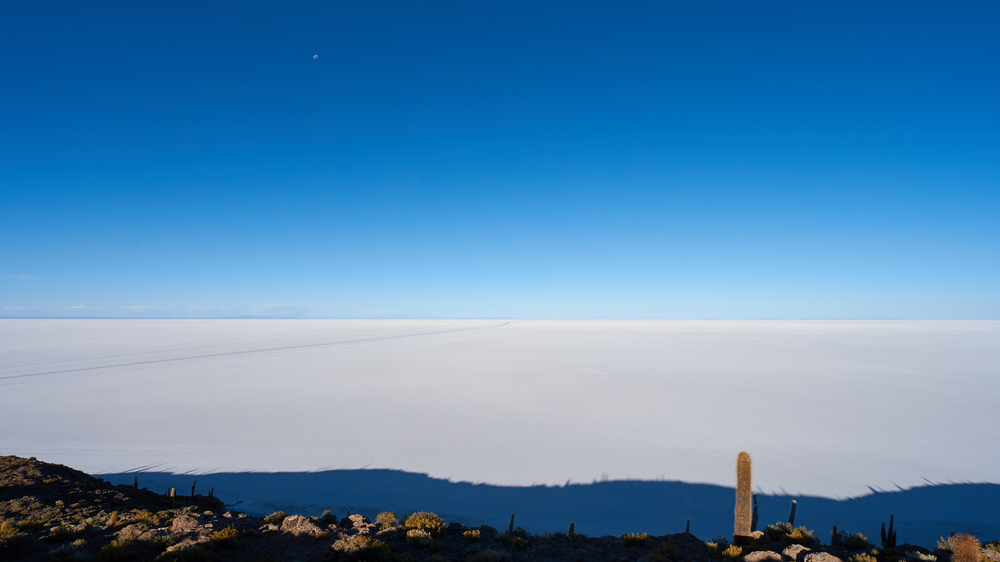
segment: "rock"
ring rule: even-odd
[[[805,555],[805,562],[843,562],[842,559],[837,557],[832,554],[825,552],[817,552]]]
[[[148,530],[145,525],[139,524],[130,524],[117,532],[116,535],[119,540],[123,540],[136,539]]]
[[[299,515],[290,515],[283,520],[280,529],[282,533],[289,533],[297,537],[303,535],[314,535],[325,532],[306,517]]]
[[[784,549],[782,555],[786,560],[800,562],[804,562],[806,555],[810,553],[812,550],[802,545],[791,545]]]
[[[755,551],[747,554],[744,558],[745,562],[782,562],[783,559],[781,554],[773,551]]]
[[[195,537],[187,538],[167,548],[166,551],[169,552],[186,549],[191,547],[205,545],[211,541],[207,536],[196,536]]]
[[[172,529],[174,532],[185,533],[194,531],[198,528],[199,524],[198,520],[191,516],[187,515],[179,515],[173,519]]]

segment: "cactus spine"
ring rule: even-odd
[[[737,474],[736,501],[734,524],[734,543],[738,541],[738,537],[748,537],[751,532],[752,510],[751,465],[750,455],[746,452],[741,452],[738,456],[736,470]]]

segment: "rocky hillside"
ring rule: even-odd
[[[33,561],[76,560],[111,561],[229,560],[250,561],[335,560],[459,562],[543,561],[564,562],[614,561],[682,562],[1000,562],[999,546],[990,545],[986,548],[956,541],[934,551],[907,544],[878,549],[858,534],[837,536],[836,545],[821,545],[806,529],[771,526],[740,547],[731,545],[722,537],[706,542],[688,533],[660,536],[637,535],[593,537],[576,534],[531,535],[519,528],[500,532],[488,526],[473,528],[443,521],[432,513],[418,513],[399,518],[393,513],[306,516],[277,513],[262,518],[228,510],[219,499],[201,495],[171,496],[131,486],[115,486],[71,468],[7,455],[0,458],[0,561],[17,560]]]

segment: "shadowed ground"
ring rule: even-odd
[[[734,488],[672,481],[613,481],[561,486],[508,487],[450,481],[397,470],[335,470],[299,473],[226,473],[183,475],[154,472],[135,472],[96,475],[115,484],[132,483],[137,477],[141,486],[158,492],[173,487],[186,494],[196,479],[198,494],[213,490],[232,509],[259,515],[279,510],[313,516],[328,508],[341,517],[349,509],[373,518],[380,511],[410,512],[434,511],[449,521],[506,528],[511,513],[516,513],[515,524],[535,533],[566,531],[569,522],[574,520],[578,532],[593,536],[643,532],[659,535],[684,531],[685,519],[691,518],[691,532],[702,538],[733,534]],[[832,525],[852,533],[861,532],[877,545],[880,525],[894,512],[899,541],[932,548],[938,538],[952,531],[972,534],[986,540],[1000,539],[1000,484],[961,484],[932,485],[841,500],[804,496],[758,494],[760,527],[787,519],[791,499],[798,502],[796,525],[806,526],[828,544]]]

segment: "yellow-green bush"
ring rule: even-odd
[[[283,511],[278,511],[267,516],[262,519],[262,523],[269,524],[280,525],[287,516],[287,514]]]
[[[3,521],[0,525],[0,548],[7,547],[12,547],[19,543],[24,534],[25,533],[20,532],[17,526],[8,521]]]
[[[509,546],[517,550],[522,550],[526,549],[530,546],[530,542],[523,538],[509,534],[505,532],[497,535],[497,537],[503,545]]]
[[[239,532],[232,524],[222,529],[213,532],[208,536],[214,543],[223,548],[232,548],[237,546]]]
[[[638,546],[645,546],[649,543],[650,535],[643,533],[630,533],[622,536],[623,545],[627,547]]]
[[[396,526],[398,522],[398,516],[393,512],[380,512],[376,518],[376,522],[380,529],[385,530]]]
[[[442,518],[433,513],[427,512],[416,512],[407,517],[403,524],[403,528],[408,531],[414,529],[420,529],[428,532],[433,536],[439,536],[443,531],[445,527],[445,523]]]
[[[649,558],[649,562],[667,562],[675,560],[677,555],[677,547],[672,543],[668,542],[659,546],[653,550]]]
[[[480,532],[477,528],[473,530],[468,530],[463,532],[464,538],[471,542],[477,542],[480,538]]]
[[[812,532],[803,527],[793,527],[783,522],[779,522],[773,525],[769,525],[765,528],[764,533],[769,539],[776,542],[780,542],[787,546],[794,544],[798,544],[806,546],[813,546],[817,542],[814,537]]]
[[[349,560],[354,560],[368,562],[376,562],[387,559],[392,551],[387,544],[366,535],[358,534],[336,541],[332,546],[333,550],[337,552],[343,557]]]
[[[132,560],[134,547],[131,540],[126,539],[124,540],[115,540],[108,544],[103,546],[94,559],[100,562],[114,562]]]
[[[729,559],[736,559],[742,556],[743,551],[742,547],[735,545],[731,545],[720,553],[721,557]]]
[[[416,544],[424,546],[429,545],[432,539],[431,533],[423,529],[409,529],[406,534],[407,541]]]

